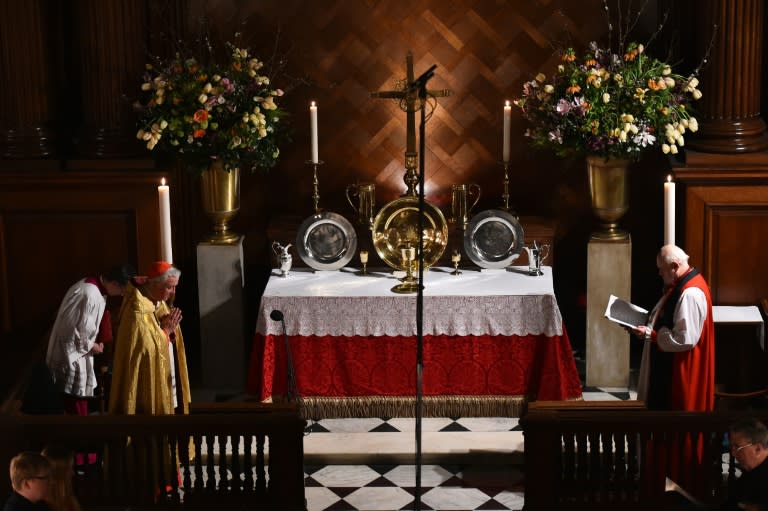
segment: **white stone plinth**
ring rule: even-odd
[[[244,292],[243,236],[233,245],[219,245],[204,243],[199,243],[197,247],[197,264],[200,322],[202,383],[203,388],[221,393],[240,393],[244,391],[246,370],[244,328]]]
[[[586,343],[586,385],[598,387],[625,387],[629,385],[630,363],[630,334],[621,327],[605,318],[605,311],[610,294],[631,301],[631,240],[621,241],[612,241],[590,240],[588,246],[587,279],[587,320]]]

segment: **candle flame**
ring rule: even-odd
[[[161,186],[165,186],[166,185],[166,181],[165,178],[162,178],[161,181]]]
[[[669,173],[667,177],[667,182],[672,182],[672,177]]]
[[[505,106],[510,107],[511,105],[510,101],[508,100],[505,101]]]
[[[310,107],[316,107],[315,101],[311,101]]]

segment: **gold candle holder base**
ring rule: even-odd
[[[312,198],[313,198],[315,214],[319,214],[321,211],[319,207],[319,201],[320,197],[319,192],[319,183],[317,174],[318,166],[319,166],[325,163],[319,159],[316,163],[310,160],[308,160],[304,163],[313,167],[313,193]]]
[[[500,161],[499,163],[502,167],[504,171],[503,186],[503,192],[502,196],[503,204],[501,207],[502,210],[507,212],[511,214],[516,218],[518,217],[517,213],[510,207],[509,202],[510,195],[509,194],[509,169],[511,165],[509,161]]]
[[[458,260],[457,262],[454,262],[454,271],[453,271],[449,274],[454,275],[459,275],[463,273],[458,269],[459,264]]]

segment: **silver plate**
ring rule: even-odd
[[[464,248],[465,252],[472,262],[483,268],[505,268],[518,258],[522,250],[524,239],[522,226],[516,218],[507,211],[492,209],[476,214],[469,223],[464,234]]]
[[[298,230],[296,242],[297,250],[301,259],[309,266],[317,270],[338,270],[350,262],[356,253],[357,245],[357,236],[351,223],[341,215],[331,212],[324,212],[310,216],[304,221]]]

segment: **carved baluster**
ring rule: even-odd
[[[241,477],[240,456],[240,445],[241,436],[236,434],[231,436],[231,460],[232,482],[232,492],[239,493],[242,491],[242,486],[243,482]]]
[[[252,493],[254,489],[253,464],[252,453],[254,437],[251,435],[245,435],[244,438],[243,458],[244,464],[243,468],[244,478],[243,486],[246,493]]]
[[[256,435],[257,446],[256,467],[256,491],[258,495],[264,495],[266,492],[266,483],[265,460],[264,450],[265,442],[265,435],[260,433],[261,434]]]
[[[206,483],[205,485],[207,493],[211,493],[215,492],[216,486],[215,454],[215,443],[213,435],[205,435],[206,445],[206,451],[208,454],[206,468]]]
[[[585,472],[585,479],[584,483],[587,489],[584,493],[587,501],[594,501],[599,498],[601,482],[602,472],[607,467],[601,467],[600,451],[601,439],[601,434],[597,432],[591,432],[586,435],[588,442],[587,466]]]
[[[588,451],[587,436],[582,433],[576,435],[577,448],[576,475],[576,483],[580,485],[584,485],[588,479],[589,475],[588,470]]]

